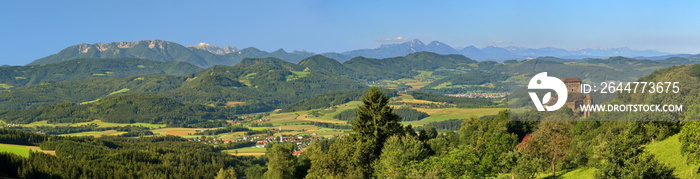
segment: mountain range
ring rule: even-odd
[[[440,54],[460,54],[475,60],[484,61],[496,61],[532,59],[539,57],[551,56],[552,57],[572,59],[599,58],[605,58],[614,56],[635,57],[651,57],[671,55],[673,54],[651,50],[635,50],[627,48],[612,48],[608,49],[600,48],[587,48],[575,50],[568,50],[560,48],[551,47],[539,48],[512,47],[504,47],[490,46],[479,48],[473,46],[469,46],[462,48],[455,48],[438,41],[433,41],[427,45],[416,39],[404,43],[394,44],[382,45],[374,49],[367,49],[355,50],[341,53],[342,55],[351,57],[362,56],[372,58],[386,58],[405,55],[411,53],[423,51],[432,52]]]
[[[66,48],[55,54],[33,61],[27,65],[36,65],[54,63],[78,59],[123,58],[136,58],[160,61],[175,61],[186,62],[201,67],[209,67],[215,65],[235,65],[245,58],[261,58],[272,57],[295,63],[317,54],[304,51],[296,51],[288,52],[282,49],[271,52],[263,51],[253,47],[241,49],[232,46],[220,47],[202,43],[192,46],[185,46],[172,42],[161,40],[144,40],[136,42],[120,42],[88,44],[79,44]],[[589,48],[574,50],[569,50],[551,47],[541,48],[506,47],[488,46],[480,49],[474,46],[469,46],[462,48],[455,48],[436,40],[426,45],[418,39],[398,44],[385,44],[373,49],[360,49],[340,53],[332,52],[320,54],[324,56],[343,62],[356,57],[375,58],[387,58],[403,56],[417,52],[425,51],[440,54],[456,54],[463,55],[471,59],[482,61],[498,61],[531,59],[548,56],[569,59],[602,58],[618,56],[653,59],[659,59],[663,57],[687,57],[687,54],[673,54],[651,50],[634,50],[627,48],[613,48],[609,49],[595,48]]]

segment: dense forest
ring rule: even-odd
[[[0,93],[0,110],[11,109],[23,109],[65,102],[78,103],[96,100],[107,96],[119,94],[158,94],[182,101],[210,105],[224,106],[228,102],[245,102],[249,113],[268,111],[286,106],[315,95],[340,90],[365,88],[363,84],[337,75],[321,71],[315,71],[303,72],[305,67],[277,59],[266,58],[264,59],[245,59],[235,66],[215,66],[197,73],[180,76],[154,74],[134,76],[123,78],[101,78],[76,81],[68,81],[46,82],[36,85],[21,87]]]
[[[149,135],[153,135],[153,134],[148,127],[127,125],[125,126],[105,127],[101,127],[94,123],[90,123],[85,125],[73,126],[42,126],[28,127],[16,126],[8,127],[8,129],[17,129],[23,131],[39,133],[50,135],[54,135],[75,133],[91,131],[98,131],[115,130],[119,132],[128,132],[121,136],[129,137],[133,137]]]
[[[122,78],[136,75],[157,74],[182,75],[190,73],[196,73],[202,69],[191,64],[182,62],[161,62],[143,59],[125,58],[120,58],[116,59],[81,59],[68,61],[47,65],[25,66],[8,66],[0,67],[0,84],[4,84],[6,89],[36,84],[51,81],[73,81],[94,78],[102,78],[113,77]]]
[[[37,121],[46,121],[49,123],[69,123],[88,122],[94,120],[101,120],[106,122],[123,123],[134,123],[139,122],[157,124],[166,124],[170,126],[204,126],[208,124],[216,124],[212,127],[219,127],[226,123],[220,120],[235,120],[236,108],[217,108],[196,104],[186,104],[173,99],[156,95],[119,95],[121,96],[108,97],[92,103],[82,104],[63,103],[22,110],[9,110],[0,112],[0,119],[7,122],[25,124]],[[219,120],[218,122],[213,122],[209,120]]]
[[[238,157],[222,153],[210,145],[188,142],[183,138],[171,136],[136,138],[112,137],[91,138],[61,137],[48,137],[44,135],[21,132],[14,130],[0,129],[0,143],[18,143],[16,141],[29,141],[33,143],[38,143],[43,150],[56,150],[55,156],[39,152],[30,153],[29,159],[6,153],[0,153],[0,162],[2,166],[0,176],[7,177],[36,178],[215,178],[219,170],[223,170],[235,176],[247,176],[254,179],[264,171],[264,160],[248,157]]]

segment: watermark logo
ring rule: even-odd
[[[567,91],[567,87],[563,81],[558,78],[550,76],[547,76],[547,72],[543,72],[536,75],[530,80],[528,85],[528,89],[533,90],[554,90],[557,94],[557,101],[552,105],[546,105],[552,98],[551,92],[546,93],[540,101],[540,99],[535,92],[528,92],[534,104],[538,111],[554,111],[559,109],[564,106],[567,100],[568,95]]]

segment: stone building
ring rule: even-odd
[[[591,115],[591,111],[582,112],[580,108],[581,105],[593,105],[593,100],[590,94],[582,94],[580,90],[581,84],[581,80],[578,78],[561,78],[567,87],[568,96],[565,105],[569,108],[576,114],[582,117],[588,117]],[[558,99],[557,95],[553,96],[547,105],[553,105]]]

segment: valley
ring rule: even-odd
[[[117,136],[128,133],[126,131],[108,130],[100,129],[113,127],[136,126],[144,127],[155,136],[175,135],[185,138],[215,138],[222,143],[244,141],[243,137],[250,138],[259,137],[264,138],[275,137],[278,141],[280,134],[286,137],[312,137],[331,138],[343,136],[351,132],[349,122],[333,118],[343,111],[356,109],[361,103],[360,101],[350,101],[350,102],[331,107],[301,111],[278,113],[272,112],[245,114],[241,116],[241,120],[229,120],[230,125],[247,128],[251,131],[233,132],[225,132],[212,135],[196,134],[208,130],[226,129],[225,127],[211,128],[189,128],[169,127],[163,124],[137,123],[115,123],[96,120],[78,123],[49,123],[45,121],[38,121],[26,124],[7,124],[11,128],[22,127],[41,133],[41,129],[30,129],[38,127],[69,127],[94,126],[93,131],[59,134],[63,136],[90,136],[94,137],[109,136]],[[427,108],[414,107],[410,108],[430,115],[422,120],[401,122],[405,125],[411,125],[415,127],[420,127],[431,122],[442,121],[452,119],[461,119],[471,117],[480,117],[497,114],[506,108],[459,108],[449,107]],[[415,99],[409,94],[402,94],[392,100],[396,102],[442,104],[437,102]],[[227,149],[225,152],[230,153],[238,149],[238,155],[263,155],[265,150],[252,152],[245,148]],[[391,105],[396,109],[406,107],[406,105]],[[328,124],[334,124],[334,128],[319,126]],[[319,122],[315,126],[310,122]],[[273,129],[282,129],[281,133]],[[261,134],[248,135],[252,133],[259,133]],[[255,142],[264,140],[251,140]],[[255,126],[266,126],[264,127],[253,127]],[[147,137],[152,135],[142,135]]]

